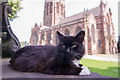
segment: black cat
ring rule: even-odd
[[[18,50],[13,56],[10,61],[10,66],[15,69],[19,71],[28,72],[39,72],[47,74],[51,74],[68,75],[89,75],[90,73],[90,72],[87,67],[82,66],[79,62],[83,55],[84,55],[85,51],[83,44],[85,33],[84,31],[79,32],[75,37],[73,36],[65,36],[61,34],[61,33],[57,31],[57,34],[59,38],[60,43],[56,46],[51,45],[39,46],[27,46]]]

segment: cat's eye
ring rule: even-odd
[[[65,48],[65,45],[60,45],[64,48]]]
[[[73,45],[72,48],[74,48],[78,45]]]

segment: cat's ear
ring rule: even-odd
[[[57,30],[57,34],[58,36],[60,41],[63,40],[65,36],[63,35],[58,31]]]
[[[76,41],[83,42],[84,41],[85,33],[84,31],[81,31],[74,37],[78,40]]]

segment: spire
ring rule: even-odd
[[[101,3],[105,3],[103,2],[105,1],[101,0]]]
[[[42,27],[42,23],[40,21],[40,27]]]
[[[40,28],[42,28],[42,23],[40,21]]]
[[[38,26],[36,22],[35,25],[36,26]]]
[[[83,17],[85,17],[85,9],[84,7],[84,12]]]
[[[109,12],[112,17],[112,15],[111,8],[109,8]]]
[[[100,5],[104,4],[104,0],[101,0],[100,4],[102,4]]]
[[[32,33],[34,29],[34,28],[32,25],[31,30]]]
[[[106,0],[106,4],[107,6],[107,2]]]
[[[87,17],[89,15],[88,12],[88,7],[87,10],[87,15],[86,13]]]

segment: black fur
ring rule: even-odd
[[[79,60],[81,59],[84,54],[85,50],[84,49],[83,43],[82,43],[84,39],[85,34],[84,31],[80,31],[75,37],[73,36],[65,36],[63,35],[59,32],[57,32],[60,42],[57,46],[50,45],[40,46],[27,46],[18,50],[13,56],[10,61],[10,66],[19,71],[28,72],[41,72],[47,74],[52,74],[69,75],[77,75],[82,71],[81,66],[79,67],[75,65],[72,61],[76,59]]]

